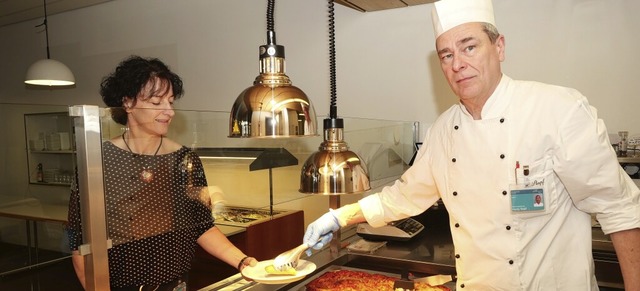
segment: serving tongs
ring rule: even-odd
[[[284,271],[290,268],[296,268],[298,264],[301,254],[309,248],[308,244],[303,243],[297,247],[290,250],[284,252],[279,255],[274,259],[273,264],[274,268],[279,271]]]

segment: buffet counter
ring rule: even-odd
[[[417,277],[438,274],[455,274],[455,260],[453,256],[453,247],[448,229],[426,229],[409,241],[389,241],[382,247],[371,253],[349,251],[345,246],[361,239],[352,231],[343,232],[343,247],[336,256],[327,248],[315,253],[310,257],[304,259],[312,262],[317,266],[314,271],[299,281],[286,284],[266,284],[247,281],[241,275],[237,274],[200,289],[200,291],[217,290],[242,290],[261,291],[284,290],[303,290],[306,283],[324,272],[337,266],[342,267],[362,269],[375,272],[382,272],[394,275],[400,278],[400,274],[409,272]]]

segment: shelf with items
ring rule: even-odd
[[[75,162],[75,150],[73,140],[73,131],[72,120],[67,112],[55,112],[51,113],[30,113],[24,115],[25,136],[27,148],[27,154],[29,182],[31,184],[67,186],[71,184],[72,176],[74,172]]]

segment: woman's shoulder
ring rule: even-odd
[[[113,146],[117,147],[121,149],[126,149],[126,146],[122,138],[122,135],[118,135],[118,136],[113,137],[110,139],[103,142],[103,146]]]

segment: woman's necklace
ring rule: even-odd
[[[140,174],[140,176],[141,180],[147,183],[149,183],[153,180],[154,176],[154,174],[150,166],[146,167],[143,167],[143,169]],[[160,142],[152,158],[152,160],[155,164],[155,158],[160,149],[162,145],[163,140],[163,136],[160,136]],[[131,149],[128,144],[125,138],[124,134],[123,133],[122,138],[127,148],[131,153],[135,155],[135,154]]]

